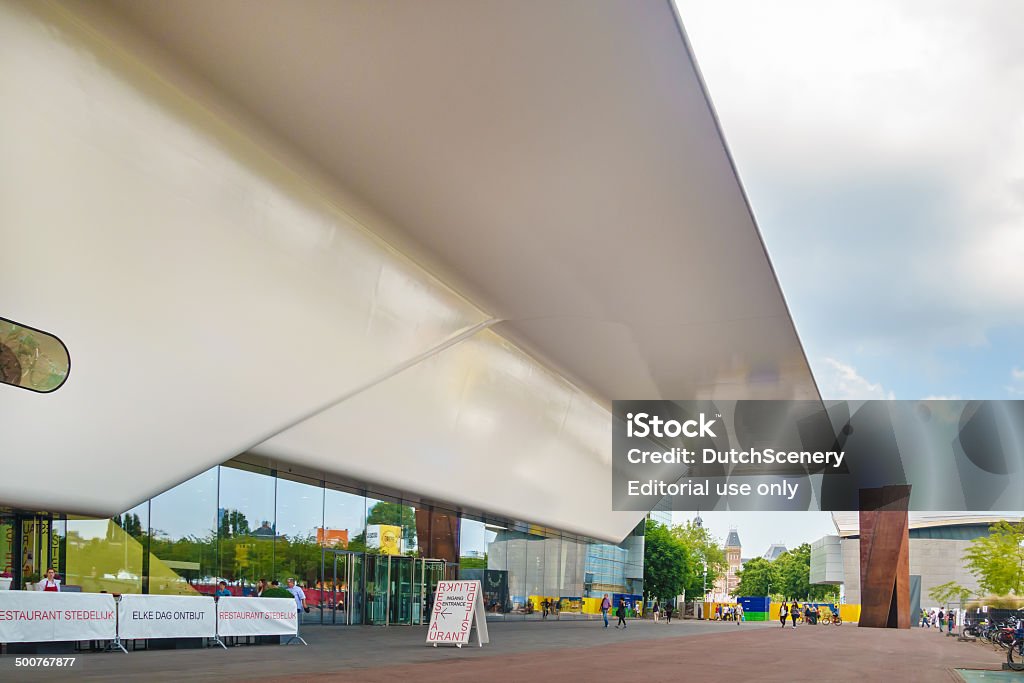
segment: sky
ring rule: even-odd
[[[1024,2],[977,0],[866,0],[854,3],[831,0],[675,0],[823,398],[828,399],[1024,399],[1024,43],[1017,34],[1024,23]],[[780,513],[769,522],[763,513],[721,513],[729,516],[713,531],[724,538],[734,523],[744,541],[763,548],[785,534],[811,541],[830,525],[827,514]]]

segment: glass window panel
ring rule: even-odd
[[[68,519],[65,524],[66,532],[65,546],[66,558],[65,585],[81,587],[82,592],[141,593],[143,586],[143,561],[145,540],[149,529],[149,501],[111,519]]]
[[[373,554],[398,555],[406,554],[411,549],[415,554],[416,542],[415,513],[412,508],[392,499],[379,499],[368,496],[366,500],[367,518],[363,541],[366,552]],[[408,520],[412,520],[411,528]]]
[[[220,575],[234,590],[249,593],[260,578],[281,580],[283,586],[286,577],[275,571],[274,558],[274,542],[277,537],[275,506],[275,478],[266,470],[259,468],[241,468],[222,466],[220,470],[220,501],[217,513],[220,563]]]
[[[304,479],[279,477],[277,481],[276,505],[277,535],[274,555],[277,574],[285,579],[292,576],[303,589],[312,612],[303,615],[303,622],[321,621],[320,609],[323,603],[321,575],[322,551],[318,538],[323,529],[324,489],[316,482]]]
[[[61,387],[66,380],[70,369],[70,358],[66,347],[62,341],[48,333],[0,317],[0,382],[44,393],[49,393]]]
[[[0,589],[7,587],[13,581],[16,559],[14,548],[14,540],[15,518],[13,514],[0,510],[0,580],[4,585]]]
[[[341,549],[357,549],[362,550],[365,546],[366,498],[362,495],[345,489],[328,487],[325,492],[324,527],[318,537],[323,546]],[[358,542],[358,548],[352,546]]]
[[[493,598],[488,610],[489,617],[502,619],[517,618],[523,618],[521,613],[512,618],[515,609],[511,589],[510,573],[508,567],[508,545],[507,540],[504,536],[508,530],[502,525],[484,523],[484,539],[486,543],[487,570],[484,575],[485,585],[485,593],[498,593]]]
[[[217,520],[218,468],[215,467],[152,499],[150,508],[151,528],[149,570],[149,592],[155,594],[194,594],[198,591],[212,594],[215,590],[217,573]]]

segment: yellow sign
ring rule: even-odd
[[[366,529],[366,545],[368,549],[378,549],[380,554],[389,555],[401,555],[402,527],[394,525],[368,525]]]

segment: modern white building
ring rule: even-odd
[[[473,564],[500,565],[497,543],[504,543],[506,586],[528,585],[532,575],[573,597],[601,575],[630,592],[642,578],[642,540],[632,535],[645,514],[611,509],[611,401],[615,399],[817,399],[819,394],[672,1],[491,3],[446,0],[418,3],[76,0],[0,2],[0,137],[6,172],[0,185],[0,228],[4,243],[0,311],[0,563],[20,584],[51,566],[82,590],[145,592],[207,590],[213,576],[245,588],[261,576],[295,575],[329,593],[320,605],[374,605],[330,620],[415,623],[431,581]],[[401,556],[381,555],[366,543],[368,528],[401,527]],[[105,585],[103,576],[135,576],[132,585]]]
[[[1021,521],[1020,513],[909,512],[909,552],[911,595],[911,615],[922,607],[934,606],[928,594],[934,587],[953,581],[973,590],[978,587],[977,579],[967,569],[961,557],[972,541],[987,534],[991,525],[998,520]],[[843,585],[846,603],[860,603],[860,562],[859,517],[858,512],[836,512],[831,515],[837,531],[836,535],[825,536],[812,543],[810,578],[812,583]]]

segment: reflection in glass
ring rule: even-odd
[[[268,475],[269,471],[256,468],[251,470],[222,465],[220,469],[220,506],[217,512],[220,566],[220,576],[240,592],[248,593],[260,578],[279,580],[284,585],[285,576],[274,571],[274,544],[277,537],[274,499],[275,495],[275,478]]]
[[[387,555],[417,555],[418,549],[414,507],[391,500],[383,500],[367,497],[366,502],[367,515],[365,533],[354,541],[353,549],[358,550],[364,549],[368,553]]]
[[[217,510],[218,468],[215,467],[152,499],[150,508],[151,524],[149,571],[149,592],[155,594],[194,594],[198,591],[212,594],[215,590],[217,573]]]
[[[70,360],[66,346],[56,337],[43,331],[22,325],[0,317],[0,382],[44,393],[54,391],[64,383],[70,370]]]
[[[321,622],[322,592],[323,585],[320,579],[322,557],[321,548],[317,538],[323,527],[324,489],[311,480],[289,479],[281,477],[277,481],[277,534],[274,553],[274,574],[282,578],[282,584],[286,578],[293,577],[303,589],[312,612],[303,615],[303,622]]]
[[[110,519],[67,519],[66,524],[66,568],[65,585],[81,586],[82,592],[141,593],[143,586],[143,560],[145,539],[149,531],[149,501]]]

